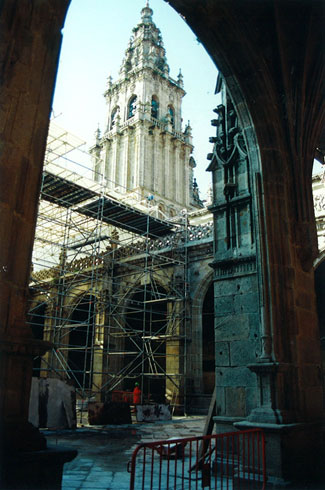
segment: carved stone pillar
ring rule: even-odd
[[[52,96],[61,41],[61,31],[69,0],[42,1],[28,0],[15,1],[3,0],[1,8],[1,61],[2,71],[0,79],[1,135],[0,174],[0,224],[1,230],[0,253],[0,344],[1,348],[0,391],[0,425],[2,457],[1,487],[19,488],[14,482],[22,481],[31,488],[38,488],[43,483],[36,480],[38,475],[24,481],[24,473],[34,467],[32,461],[23,458],[24,451],[44,450],[46,443],[44,437],[27,421],[32,370],[32,358],[36,355],[42,355],[50,347],[49,343],[32,339],[30,329],[26,322],[27,294],[42,168]],[[16,463],[14,471],[7,462],[7,456]]]
[[[106,309],[106,291],[102,291],[96,302],[96,319],[94,327],[95,329],[94,345],[93,346],[94,350],[93,365],[93,370],[92,387],[93,391],[96,395],[96,401],[100,402],[104,401],[101,390],[105,382],[105,354],[104,347],[105,349]]]
[[[168,322],[166,332],[167,336],[166,343],[166,371],[167,375],[166,382],[166,397],[175,406],[176,412],[180,413],[183,412],[184,400],[184,353],[183,322],[183,311],[184,305],[182,300],[175,300],[168,303],[167,308]]]

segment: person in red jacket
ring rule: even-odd
[[[133,392],[133,404],[136,405],[141,403],[141,389],[139,387],[139,383],[137,382],[136,381],[135,386]]]

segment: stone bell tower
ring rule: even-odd
[[[135,203],[152,199],[161,216],[172,216],[185,207],[191,209],[202,206],[193,177],[192,137],[189,123],[182,130],[182,100],[185,94],[181,70],[175,80],[170,77],[161,33],[152,20],[153,12],[148,2],[141,12],[141,21],[133,30],[119,73],[119,78],[115,83],[110,76],[105,94],[108,109],[107,126],[102,138],[98,130],[95,144],[91,149],[96,180],[100,181],[104,179],[108,190],[114,191]]]

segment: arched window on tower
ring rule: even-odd
[[[127,117],[128,119],[134,116],[135,114],[136,108],[137,96],[135,95],[133,96],[132,96],[129,102],[128,107],[128,115]]]
[[[113,129],[114,125],[115,127],[116,121],[116,117],[118,113],[119,109],[119,108],[117,105],[113,110],[111,114],[111,120],[110,129]]]
[[[170,117],[170,121],[174,129],[175,123],[175,116],[174,118],[175,113],[174,109],[170,104],[168,107],[168,114]]]
[[[159,105],[158,98],[154,95],[152,96],[151,105],[151,116],[154,118],[158,119],[159,111]]]

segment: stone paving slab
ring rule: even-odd
[[[65,464],[62,482],[62,490],[81,490],[85,489],[100,490],[129,490],[130,475],[127,471],[127,464],[131,459],[134,449],[142,442],[151,442],[172,438],[190,437],[202,434],[205,423],[205,416],[191,416],[189,417],[175,417],[169,421],[161,421],[150,423],[139,423],[117,426],[83,426],[74,431],[70,430],[60,431],[45,431],[48,442],[78,450],[78,455],[73,461]]]

